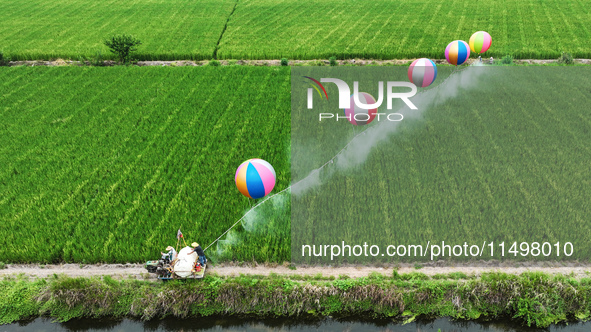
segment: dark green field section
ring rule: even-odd
[[[213,53],[221,33],[235,2],[231,0],[199,0],[195,1],[179,0],[130,0],[118,1],[60,0],[54,1],[42,0],[22,1],[0,1],[0,49],[14,59],[23,60],[50,59],[60,58],[78,60],[80,56],[95,57],[99,51],[105,58],[112,58],[108,50],[103,44],[104,40],[114,35],[123,34],[132,34],[143,42],[134,58],[142,60],[210,59]]]
[[[142,60],[210,59],[215,55],[221,59],[278,59],[284,57],[291,59],[344,58],[403,59],[421,57],[443,59],[446,45],[456,39],[468,41],[473,32],[487,30],[492,35],[492,47],[483,56],[501,57],[509,54],[519,58],[556,58],[563,52],[569,52],[576,58],[591,58],[591,29],[591,8],[586,0],[462,1],[453,2],[438,0],[378,0],[374,1],[352,0],[345,1],[337,0],[318,1],[312,0],[199,0],[195,1],[179,0],[113,1],[99,2],[87,0],[15,0],[0,2],[0,49],[14,59],[37,59],[93,57],[99,51],[112,58],[102,41],[114,34],[133,34],[143,42],[135,58]]]
[[[235,170],[244,159],[263,158],[273,165],[277,174],[276,191],[289,185],[290,86],[289,70],[280,68],[214,67],[190,68],[130,67],[104,68],[14,68],[0,69],[0,221],[0,245],[3,249],[2,261],[19,262],[129,262],[157,258],[167,245],[175,245],[177,228],[181,227],[188,242],[197,241],[204,247],[213,241],[242,216],[249,206],[248,199],[239,193],[234,183]],[[242,236],[241,225],[237,225],[233,250],[214,254],[215,246],[207,252],[208,256],[239,260],[282,261],[289,259],[289,220],[283,217],[282,224],[265,223],[255,231]]]
[[[477,76],[470,71],[455,71],[467,84],[455,86],[448,70],[441,70],[437,85],[424,90],[428,97],[414,96],[421,117],[404,119],[398,126],[373,122],[365,127],[353,127],[347,120],[318,122],[318,111],[305,109],[292,114],[292,183],[304,179],[314,169],[323,165],[365,128],[367,137],[377,137],[372,130],[380,127],[385,134],[377,143],[357,144],[342,160],[338,158],[319,173],[319,184],[300,196],[292,189],[292,259],[301,262],[319,261],[330,262],[330,258],[302,257],[302,245],[364,245],[378,245],[382,249],[377,257],[339,257],[338,262],[392,261],[429,261],[430,257],[416,257],[407,251],[406,255],[384,256],[388,245],[421,245],[425,249],[427,244],[476,245],[495,243],[492,257],[488,246],[481,256],[472,257],[463,255],[453,260],[497,259],[502,260],[588,260],[591,256],[590,236],[591,232],[591,174],[589,167],[591,152],[590,72],[587,68],[545,67],[489,67]],[[336,105],[337,92],[334,84],[326,84],[329,99]],[[336,74],[312,72],[311,77],[341,77]],[[573,249],[564,250],[566,242],[572,242]],[[518,243],[514,255],[510,250],[514,242]],[[499,245],[503,242],[505,246],[504,257]],[[368,158],[355,161],[366,152]]]

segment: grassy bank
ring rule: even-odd
[[[150,281],[76,278],[56,277],[45,280],[30,281],[21,279],[5,280],[0,283],[0,323],[4,324],[42,314],[63,322],[75,318],[132,317],[146,320],[171,316],[182,318],[217,315],[244,315],[262,317],[332,316],[336,317],[359,316],[378,318],[389,318],[399,321],[411,321],[416,318],[446,316],[456,319],[487,319],[510,318],[529,326],[545,327],[557,322],[588,319],[591,307],[591,279],[576,280],[565,276],[552,276],[540,273],[528,273],[517,276],[499,273],[486,274],[476,279],[454,274],[432,279],[420,273],[398,275],[395,271],[392,277],[374,276],[359,279],[313,277],[245,276],[230,278],[210,277],[198,282],[183,282],[155,283]]]

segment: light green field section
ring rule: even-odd
[[[120,1],[58,0],[54,1],[42,0],[0,1],[0,49],[13,58],[23,60],[62,58],[77,60],[80,56],[93,57],[99,52],[108,57],[113,57],[102,43],[109,37],[120,34],[132,34],[143,42],[134,58],[142,60],[211,59],[216,45],[228,17],[235,4],[233,0],[128,0]]]
[[[557,58],[563,51],[572,53],[576,57],[591,58],[591,49],[588,42],[591,38],[591,8],[587,1],[578,0],[468,1],[416,0],[378,0],[374,1],[354,0],[329,0],[325,1],[305,0],[240,0],[228,23],[228,27],[220,44],[218,57],[225,58],[276,59],[284,57],[292,59],[326,59],[332,56],[340,58],[406,59],[423,57],[445,59],[444,51],[448,43],[458,39],[468,41],[473,33],[480,30],[488,31],[492,37],[492,46],[485,56],[501,57],[508,54],[521,58]]]

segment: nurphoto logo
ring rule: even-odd
[[[345,116],[338,113],[319,113],[319,121],[330,119],[335,119],[337,122],[340,119],[346,119],[354,125],[365,125],[377,118],[377,122],[383,119],[390,121],[401,121],[404,117],[399,113],[378,113],[378,109],[382,104],[384,100],[384,81],[378,81],[378,97],[377,102],[373,96],[365,92],[359,92],[359,81],[353,81],[353,95],[348,84],[343,80],[336,78],[321,78],[320,81],[308,76],[303,76],[316,84],[311,83],[311,87],[307,89],[307,109],[314,109],[314,91],[316,91],[321,99],[328,100],[328,95],[325,88],[322,83],[334,83],[338,89],[338,95],[339,109],[345,110]],[[416,94],[417,88],[415,84],[409,82],[395,81],[386,81],[386,109],[391,111],[394,99],[401,99],[412,111],[417,109],[410,99]],[[399,92],[394,90],[396,88],[403,88],[410,89],[410,91]]]

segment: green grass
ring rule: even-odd
[[[132,34],[143,42],[134,58],[145,60],[210,59],[228,17],[236,1],[231,0],[163,0],[121,1],[57,0],[53,1],[43,0],[0,1],[0,12],[3,16],[0,20],[0,48],[14,60],[69,58],[77,60],[79,56],[92,57],[100,50],[103,55],[113,58],[103,43],[106,38],[120,34]]]
[[[492,48],[483,56],[496,58],[511,54],[518,58],[558,58],[562,51],[570,52],[575,57],[591,57],[591,51],[587,44],[591,37],[591,9],[584,0],[473,1],[411,0],[344,1],[338,0],[317,1],[313,0],[240,0],[228,23],[228,27],[220,44],[218,56],[224,58],[277,59],[284,57],[292,59],[337,58],[368,58],[381,59],[427,57],[440,59],[445,58],[444,51],[448,43],[457,39],[468,41],[472,33],[481,30],[488,31],[492,37]]]
[[[131,317],[144,320],[167,317],[182,318],[227,315],[245,315],[263,318],[273,317],[322,318],[329,316],[358,318],[361,313],[365,318],[383,319],[398,322],[420,318],[450,317],[459,320],[513,320],[523,325],[544,328],[557,323],[589,320],[591,310],[591,280],[583,278],[578,280],[561,275],[555,276],[539,273],[525,273],[519,276],[496,273],[485,274],[479,278],[467,280],[433,280],[417,272],[397,277],[386,277],[378,275],[352,279],[314,277],[305,279],[280,276],[244,276],[224,278],[210,275],[198,282],[173,281],[165,283],[134,280],[117,281],[107,276],[101,280],[97,278],[70,278],[62,276],[33,281],[11,279],[0,281],[0,325],[45,314],[60,322],[81,318],[116,318]]]
[[[243,160],[256,157],[269,161],[275,168],[278,177],[275,192],[286,187],[290,181],[289,160],[289,68],[218,67],[180,68],[139,67],[93,68],[37,68],[15,67],[0,69],[0,151],[0,246],[5,249],[3,262],[55,262],[59,261],[94,262],[134,262],[156,258],[165,247],[176,243],[176,231],[181,225],[188,242],[197,241],[205,247],[232,225],[249,207],[248,200],[237,191],[234,182],[234,171]],[[289,219],[285,217],[275,221],[256,219],[259,226],[241,240],[241,224],[236,228],[232,250],[218,253],[227,259],[269,261],[289,260]],[[213,257],[215,246],[207,254]],[[282,212],[289,213],[288,205]]]

